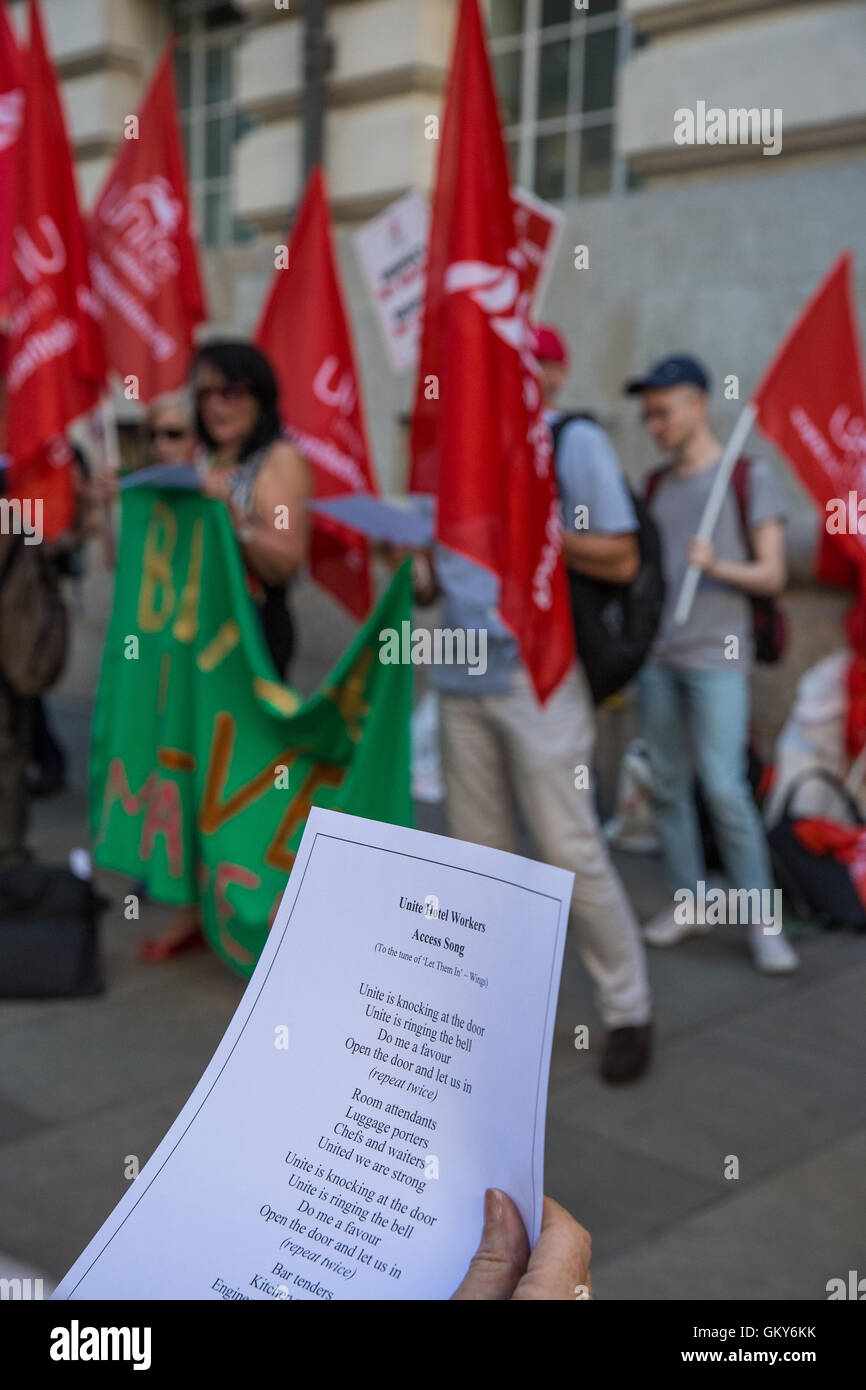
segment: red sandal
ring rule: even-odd
[[[174,942],[166,942],[156,938],[146,939],[139,945],[138,956],[139,961],[145,963],[160,963],[190,951],[205,948],[207,943],[201,928],[197,928],[195,932],[186,937]]]

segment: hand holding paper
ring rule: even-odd
[[[57,1290],[60,1298],[386,1299],[449,1298],[460,1283],[477,1247],[484,1190],[496,1186],[513,1196],[532,1243],[540,1232],[546,1083],[572,876],[558,869],[481,847],[313,808],[287,890],[252,980],[219,1047],[190,1100],[141,1174]]]

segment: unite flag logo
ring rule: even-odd
[[[831,440],[843,455],[843,464],[848,477],[852,469],[858,469],[857,481],[859,485],[866,482],[866,421],[862,415],[855,415],[849,404],[845,403],[837,407],[829,421],[829,433]]]
[[[487,316],[490,328],[509,346],[519,354],[531,371],[535,370],[530,345],[528,318],[529,292],[520,292],[520,277],[518,271],[510,267],[489,265],[482,262],[460,261],[448,265],[445,274],[445,293],[468,292],[471,298]],[[508,255],[513,259],[523,259],[516,249]],[[538,396],[531,408],[535,409],[541,403]]]
[[[36,221],[36,230],[44,246],[38,246],[35,238],[25,227],[17,226],[14,231],[14,241],[13,260],[25,280],[32,286],[37,285],[42,277],[60,273],[68,263],[64,241],[54,219],[49,214],[41,214]]]
[[[436,495],[436,538],[441,545],[463,555],[495,575],[499,583],[498,615],[514,636],[540,702],[546,701],[574,660],[573,630],[561,548],[559,505],[554,486],[550,432],[542,411],[538,368],[530,348],[528,261],[520,248],[503,137],[478,0],[461,0],[446,94],[433,201],[419,373],[413,414],[411,491]]]
[[[332,239],[327,188],[322,169],[312,170],[293,224],[286,267],[276,269],[253,340],[271,359],[280,387],[280,407],[285,429],[311,467],[314,495],[318,500],[348,493],[378,493],[369,445],[353,343]],[[310,573],[355,618],[364,618],[372,605],[373,593],[367,540],[357,532],[319,513],[314,521],[310,549]]]
[[[56,74],[47,49],[39,4],[30,0],[30,41],[23,68],[24,113],[15,152],[10,206],[11,210],[7,300],[10,326],[6,370],[7,400],[6,438],[12,462],[8,472],[8,494],[21,500],[41,499],[44,506],[44,535],[52,541],[70,525],[74,512],[73,478],[63,438],[70,423],[95,406],[106,377],[101,332],[88,272],[86,239],[80,212],[70,148]],[[0,24],[0,46],[5,46],[4,30]]]
[[[94,287],[103,309],[105,341],[111,370],[125,380],[135,378],[138,399],[145,403],[183,386],[188,374],[195,328],[207,315],[192,225],[173,77],[174,43],[169,41],[142,104],[135,137],[122,140],[120,151],[100,194],[90,221],[90,263]]]
[[[119,184],[108,192],[98,211],[101,226],[112,230],[119,244],[115,252],[118,261],[124,263],[130,275],[146,293],[152,293],[167,279],[177,274],[181,267],[180,256],[173,239],[183,219],[183,203],[173,193],[170,183],[163,176],[155,175],[128,188]]]
[[[835,262],[784,340],[753,396],[759,428],[780,447],[824,515],[829,505],[852,490],[862,494],[866,489],[866,406],[853,294],[853,260],[847,251]],[[829,553],[840,552],[857,566],[866,567],[866,537],[857,533],[826,537],[818,571],[832,582]]]
[[[23,67],[16,39],[9,20],[4,1],[0,0],[0,313],[2,313],[10,285],[12,237],[15,214],[14,206],[16,178],[17,148],[22,126],[24,112]]]

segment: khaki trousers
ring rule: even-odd
[[[575,789],[575,768],[590,768],[596,728],[591,699],[582,671],[574,667],[543,708],[539,705],[523,667],[514,674],[512,688],[506,695],[440,695],[440,737],[450,833],[460,839],[508,851],[516,851],[515,801],[519,806],[542,860],[575,873],[570,924],[576,932],[581,956],[595,983],[599,1010],[608,1029],[648,1022],[651,1008],[643,945],[635,917],[598,826],[592,788]]]

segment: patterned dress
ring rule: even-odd
[[[288,595],[288,585],[268,585],[247,566],[248,581],[252,597],[261,621],[265,639],[280,678],[287,681],[289,665],[295,648],[295,628]],[[253,500],[259,475],[270,448],[270,443],[241,461],[226,476],[233,504],[240,514],[253,521],[257,515]],[[204,467],[210,466],[212,461],[207,459]]]

